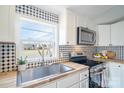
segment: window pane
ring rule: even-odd
[[[48,58],[46,59],[53,57],[55,57],[56,53],[57,44],[56,41],[57,37],[56,39],[57,27],[58,26],[52,25],[41,23],[39,23],[32,21],[25,20],[21,19],[21,42],[23,49],[22,53],[20,54],[24,56],[22,57],[26,57],[27,56],[29,61],[34,60],[41,60],[42,58],[43,57]]]

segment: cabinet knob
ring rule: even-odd
[[[117,66],[120,67],[120,66],[121,65]]]
[[[84,75],[87,76],[87,74]]]

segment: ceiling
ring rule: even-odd
[[[114,23],[116,22],[124,19],[124,5],[44,5],[40,6],[37,6],[43,9],[48,9],[46,10],[51,11],[58,14],[61,13],[62,9],[65,9],[66,8],[74,12],[83,16],[87,16],[88,18],[93,20],[98,24],[109,24]]]

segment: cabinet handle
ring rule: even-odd
[[[87,76],[87,74],[84,75]]]

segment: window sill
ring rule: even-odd
[[[27,59],[27,63],[34,63],[32,62],[36,63],[39,62],[43,62],[43,60],[38,58],[29,58],[31,59]],[[44,58],[44,62],[54,62],[60,59],[58,58],[60,57],[53,57],[51,58]]]

